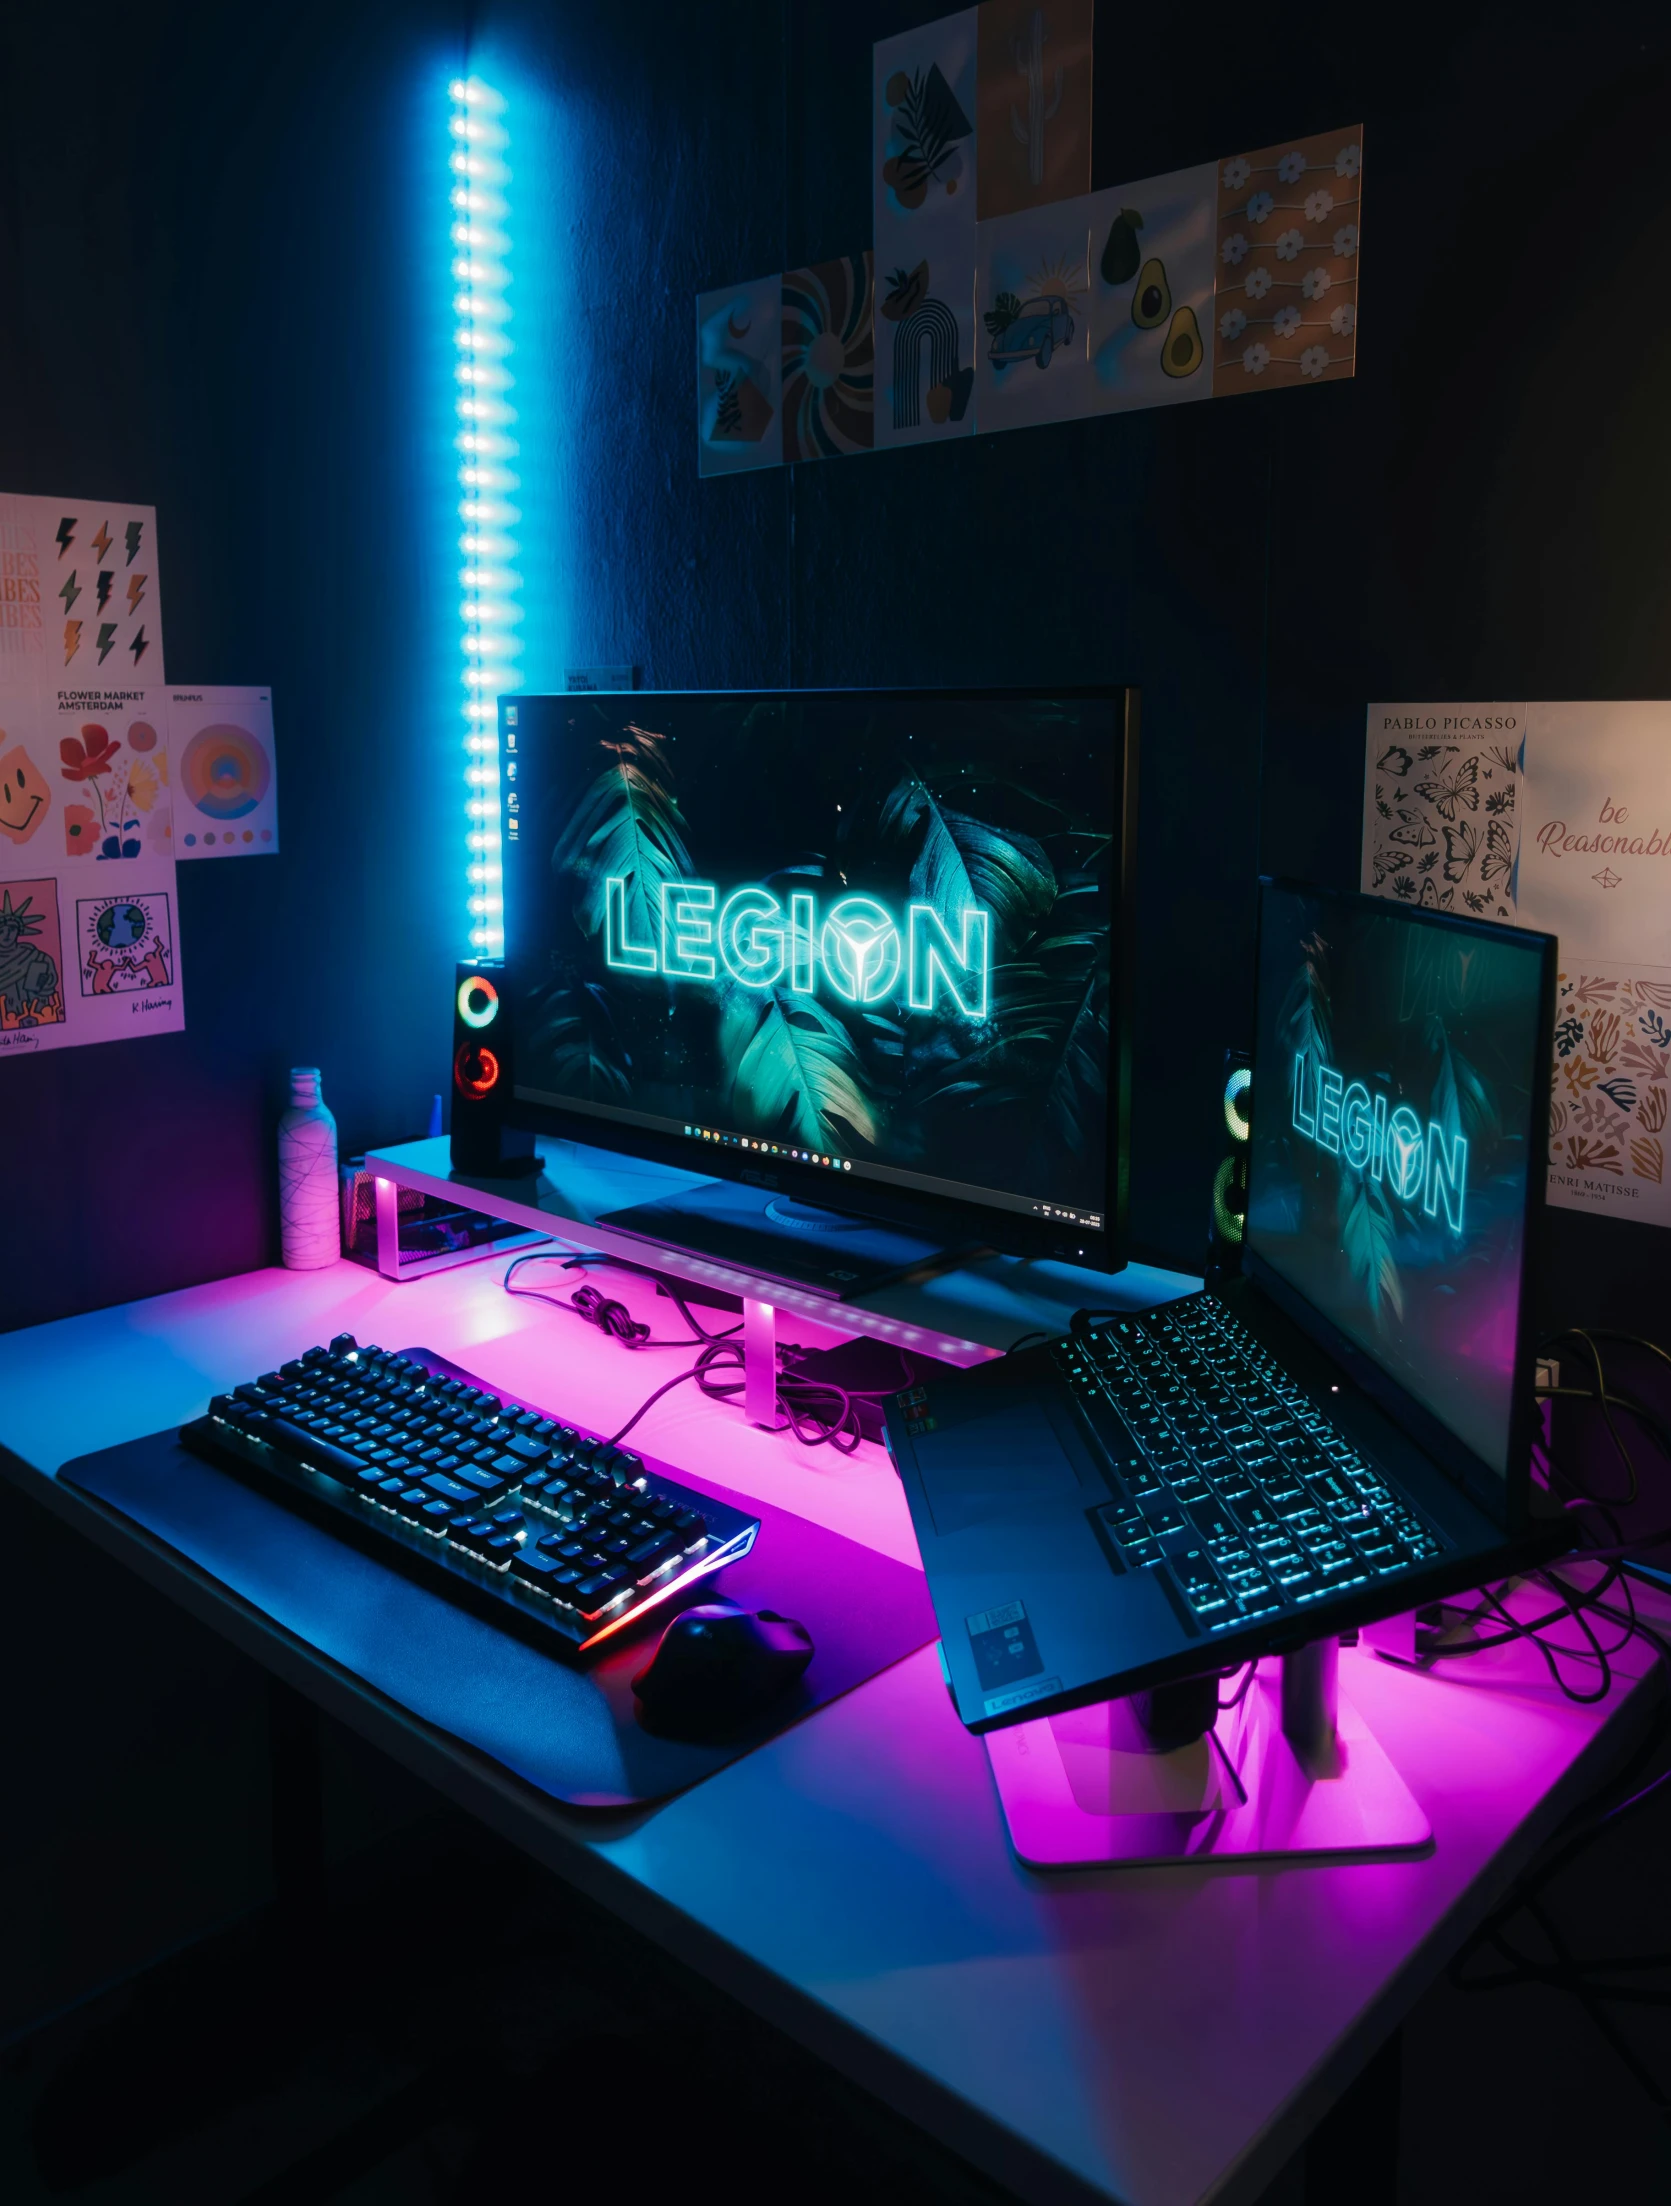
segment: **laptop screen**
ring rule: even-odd
[[[1531,1176],[1539,1173],[1550,1045],[1543,1031],[1547,937],[1410,910],[1383,901],[1263,884],[1246,1247],[1501,1478],[1508,1470]]]

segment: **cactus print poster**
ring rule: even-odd
[[[777,466],[783,459],[781,404],[781,276],[776,274],[699,295],[697,304],[699,474],[706,476]]]
[[[977,10],[970,8],[873,47],[873,237],[877,285],[875,442],[878,448],[972,434],[975,421],[975,90]]]
[[[786,272],[781,293],[783,456],[786,462],[833,457],[872,449],[874,425],[875,345],[871,252]]]
[[[1230,157],[1218,165],[1218,260],[1213,347],[1213,395],[1218,396],[1346,378],[1355,373],[1363,145],[1362,126]]]
[[[1087,195],[1091,186],[1093,0],[984,0],[978,11],[977,151],[978,219],[983,222]]]
[[[1630,967],[1575,960],[1558,980],[1550,1122],[1549,1201],[1563,1207],[1593,1209],[1662,1226],[1671,1225],[1671,1185],[1667,1173],[1667,1121],[1671,1106],[1671,968]]]

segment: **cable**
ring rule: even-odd
[[[512,1260],[502,1281],[506,1291],[512,1295],[542,1300],[559,1309],[570,1310],[630,1349],[690,1348],[692,1339],[710,1344],[727,1339],[742,1331],[741,1323],[720,1333],[709,1333],[698,1321],[683,1298],[670,1289],[664,1289],[690,1328],[690,1338],[662,1340],[653,1339],[650,1326],[637,1319],[623,1302],[607,1297],[589,1281],[565,1296],[532,1287],[518,1287],[513,1283],[518,1272],[527,1264],[560,1260],[566,1270],[591,1262],[614,1263],[619,1261],[600,1252],[579,1251],[559,1260],[553,1252],[540,1251]]]

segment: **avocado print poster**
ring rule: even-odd
[[[874,45],[872,190],[877,302],[875,442],[878,448],[969,435],[975,424],[975,87],[977,10],[972,8]]]
[[[1178,404],[1213,395],[1207,360],[1213,298],[1216,236],[1216,169],[1207,165],[1096,193],[1085,202],[1091,246],[1089,345],[1096,411]]]
[[[1346,378],[1355,373],[1363,135],[1360,126],[1230,157],[1218,165],[1218,253],[1213,360],[1213,396]]]

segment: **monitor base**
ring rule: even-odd
[[[738,1182],[708,1181],[672,1195],[603,1214],[598,1223],[679,1246],[775,1280],[823,1293],[838,1301],[852,1299],[908,1277],[917,1279],[966,1261],[968,1249],[949,1250],[900,1228],[801,1203],[770,1189]]]
[[[1428,1851],[1434,1841],[1427,1817],[1356,1709],[1337,1693],[1338,1642],[1328,1639],[1283,1659],[1280,1677],[1257,1676],[1245,1698],[1202,1737],[1165,1752],[1154,1750],[1127,1700],[1113,1701],[989,1733],[984,1739],[1012,1845],[1023,1864],[1040,1869],[1218,1863],[1250,1865],[1287,1859],[1383,1859]]]

